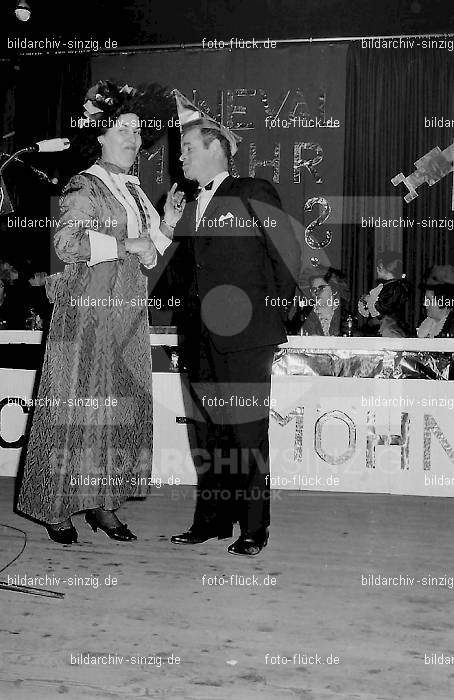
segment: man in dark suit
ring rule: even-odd
[[[284,325],[288,299],[293,297],[300,256],[300,250],[288,217],[282,210],[279,197],[273,186],[265,180],[232,177],[228,171],[229,160],[236,147],[236,136],[210,119],[200,118],[183,126],[181,139],[183,171],[186,178],[197,181],[201,188],[196,200],[187,204],[174,239],[179,245],[175,258],[185,296],[179,327],[184,336],[184,355],[195,412],[192,454],[198,477],[197,498],[193,523],[188,531],[172,537],[170,541],[180,544],[197,544],[214,537],[222,539],[232,536],[232,524],[239,521],[241,535],[228,549],[231,554],[256,555],[267,544],[270,518],[269,447],[268,435],[272,360],[276,346],[286,340]]]

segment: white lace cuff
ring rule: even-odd
[[[101,262],[116,260],[118,259],[118,248],[116,239],[112,236],[94,231],[88,230],[87,232],[89,236],[91,253],[90,259],[87,263],[88,266],[93,266]]]

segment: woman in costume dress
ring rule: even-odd
[[[147,115],[164,109],[165,94],[154,85],[141,91],[102,80],[89,91],[85,105],[85,133],[94,135],[101,150],[101,158],[91,167],[71,179],[65,189],[61,201],[61,216],[54,240],[57,256],[66,263],[64,272],[49,277],[48,292],[54,302],[44,361],[24,463],[17,505],[18,511],[44,524],[51,539],[63,544],[77,543],[77,532],[71,520],[71,514],[85,511],[85,519],[95,532],[99,528],[114,540],[129,541],[137,538],[114,513],[127,499],[144,496],[149,490],[152,456],[152,388],[151,355],[147,314],[147,280],[140,270],[141,263],[150,269],[171,243],[172,231],[184,209],[183,194],[173,186],[167,196],[162,220],[140,187],[138,179],[128,174],[142,144],[141,124]],[[149,143],[154,135],[147,132]]]

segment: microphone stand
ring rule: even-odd
[[[44,589],[26,586],[21,586],[0,581],[0,590],[7,590],[27,594],[46,597],[59,598],[64,598],[65,594],[60,592],[54,591],[48,589]]]
[[[30,152],[30,148],[26,147],[18,150],[10,156],[8,158],[5,162],[0,165],[0,176],[7,165],[13,160],[18,158],[16,157],[26,152]],[[22,162],[24,161],[19,161]]]
[[[0,581],[0,590],[7,590],[32,595],[56,598],[64,598],[64,593],[27,586],[21,586],[9,583],[4,581]],[[23,148],[8,157],[6,161],[0,165],[0,210],[4,200],[4,190],[3,179],[1,175],[6,166],[13,160],[17,159],[21,162],[17,157],[22,153],[29,152],[30,148]]]
[[[0,581],[0,590],[7,590],[31,595],[55,598],[61,599],[65,597],[65,594],[60,592],[47,589],[21,585],[10,583],[6,581]],[[0,569],[0,573],[4,571],[20,557],[26,547],[27,541],[27,537],[26,533],[18,528],[4,524],[0,524],[8,529],[20,532],[24,535],[24,542],[20,551],[7,565]]]
[[[5,200],[5,198],[11,210],[3,212],[7,214],[13,212],[14,208],[11,202],[2,174],[8,164],[14,160],[26,165],[29,165],[22,160],[18,156],[25,153],[29,153],[36,149],[28,147],[20,149],[8,157],[0,166],[0,215],[2,212],[2,208]],[[32,166],[27,166],[41,178],[50,184],[56,184],[45,173]],[[5,156],[9,154],[1,154]]]
[[[9,214],[14,212],[14,207],[12,203],[11,199],[8,193],[2,174],[6,166],[19,155],[28,151],[27,147],[19,150],[7,158],[5,162],[0,165],[0,214]],[[5,211],[2,211],[4,207],[5,200],[6,200]]]
[[[0,590],[7,590],[32,595],[56,598],[64,598],[65,594],[47,589],[11,584],[5,581],[0,581]],[[4,197],[4,188],[6,192],[6,187],[3,183],[2,173],[7,165],[14,160],[24,163],[17,157],[24,153],[31,151],[30,147],[27,147],[20,149],[8,157],[6,161],[0,165],[0,214],[1,212],[1,206],[3,205]]]

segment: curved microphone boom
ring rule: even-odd
[[[49,184],[56,185],[58,184],[58,178],[52,178],[45,172],[35,167],[16,156],[11,159],[27,167],[36,175],[42,180]],[[0,153],[1,156],[5,156],[9,158],[9,154],[2,152],[4,153]]]
[[[14,209],[6,188],[2,175],[5,168],[11,161],[16,160],[22,161],[16,157],[22,154],[32,152],[45,152],[49,153],[56,152],[60,152],[66,150],[70,147],[70,142],[68,138],[57,138],[40,141],[31,146],[20,149],[8,157],[4,162],[0,164],[0,214],[6,214],[11,213]],[[32,166],[29,166],[40,178],[53,184],[57,184],[56,179],[49,178],[46,173]]]

